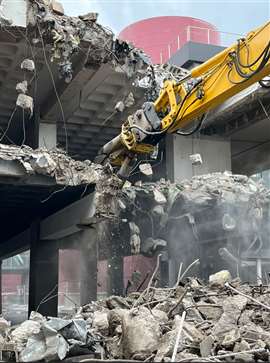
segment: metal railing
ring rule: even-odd
[[[190,25],[189,25],[181,32],[176,36],[176,38],[166,45],[164,49],[160,53],[160,63],[164,63],[175,53],[187,42],[192,41],[198,42],[206,44],[211,44],[218,45],[226,47],[235,42],[239,37],[243,37],[243,34],[234,33],[228,32],[224,32],[208,28]],[[197,40],[199,35],[202,39]]]

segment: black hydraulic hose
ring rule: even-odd
[[[245,65],[243,64],[242,63],[239,56],[240,50],[240,42],[238,39],[237,51],[236,53],[238,62],[241,67],[244,68],[250,68],[256,64],[269,49],[270,47],[270,41],[258,57],[251,63]],[[248,52],[248,47],[247,50]],[[246,46],[247,48],[247,45]]]
[[[183,136],[189,136],[195,133],[200,130],[202,126],[204,121],[205,121],[206,115],[204,114],[201,118],[197,126],[194,127],[194,129],[188,132],[184,132],[179,130],[176,131],[176,134]]]

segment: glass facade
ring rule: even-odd
[[[3,315],[14,324],[19,323],[27,319],[28,309],[28,302],[29,280],[29,267],[30,251],[2,260],[2,305]]]

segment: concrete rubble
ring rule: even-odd
[[[81,360],[90,358],[100,360],[126,359],[135,361],[170,362],[176,343],[176,338],[179,328],[179,318],[185,310],[186,315],[177,350],[176,361],[225,362],[229,360],[234,362],[255,361],[260,362],[269,360],[270,336],[269,328],[270,318],[270,286],[255,286],[243,283],[238,279],[231,279],[229,285],[214,286],[193,277],[183,277],[174,288],[159,288],[149,284],[143,292],[132,293],[125,297],[112,296],[77,309],[71,317],[61,318],[44,317],[34,311],[28,320],[18,326],[12,327],[2,318],[0,326],[1,348],[8,344],[18,353],[19,361],[26,362],[43,360],[51,361],[80,356]],[[12,353],[4,350],[4,360],[12,359]],[[208,314],[206,308],[208,312],[219,310],[216,314]]]
[[[94,185],[95,189],[95,195],[96,217],[110,217],[114,212],[112,205],[112,200],[118,193],[122,183],[109,167],[104,167],[88,160],[82,161],[78,161],[68,156],[66,152],[60,149],[33,149],[25,145],[21,147],[0,144],[0,161],[8,161],[13,162],[18,166],[22,167],[24,174],[22,179],[26,180],[27,176],[41,176],[49,178],[54,182],[56,188],[84,186]]]
[[[98,14],[94,13],[90,13],[76,17],[66,16],[60,3],[55,1],[50,2],[46,0],[30,0],[30,5],[28,13],[28,20],[29,36],[33,44],[42,46],[48,53],[48,58],[58,65],[60,77],[64,78],[68,84],[73,78],[74,68],[73,61],[75,55],[80,53],[85,55],[83,62],[83,67],[98,67],[105,63],[109,63],[116,72],[125,73],[129,79],[130,85],[144,89],[145,100],[152,101],[156,99],[166,80],[173,80],[177,82],[189,75],[191,71],[169,64],[153,65],[148,55],[146,55],[142,49],[137,48],[132,44],[120,39],[116,38],[112,31],[98,23]],[[123,101],[119,101],[116,105],[116,110],[121,112],[126,108],[134,104],[134,98],[129,96]]]
[[[149,256],[155,255],[159,249],[167,247],[178,260],[183,260],[183,255],[188,257],[190,253],[187,249],[191,249],[193,261],[196,254],[198,241],[215,241],[220,258],[235,266],[238,258],[234,257],[235,250],[239,247],[241,251],[259,252],[263,247],[268,235],[267,210],[270,200],[269,190],[260,182],[256,182],[251,178],[241,175],[234,175],[228,172],[194,176],[191,180],[186,180],[179,183],[173,183],[163,180],[156,182],[138,182],[133,185],[126,184],[120,192],[119,199],[120,218],[123,224],[129,224],[126,228],[132,246],[134,242],[134,228],[130,229],[130,221],[137,226],[136,238],[141,242],[140,252]],[[179,229],[183,238],[179,238]],[[224,240],[228,241],[224,246]]]
[[[73,70],[72,57],[83,49],[86,51],[85,62],[85,66],[101,65],[103,63],[110,63],[116,71],[124,72],[130,77],[148,66],[150,63],[149,59],[142,50],[136,48],[132,45],[116,38],[111,30],[100,25],[97,21],[97,13],[91,13],[76,17],[72,17],[64,15],[64,11],[58,2],[54,1],[50,4],[45,0],[30,0],[31,5],[28,12],[28,24],[30,31],[30,35],[34,44],[40,43],[43,47],[49,46],[51,61],[58,63],[60,76],[64,78],[66,82],[71,82],[73,75]]]

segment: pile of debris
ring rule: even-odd
[[[253,286],[241,283],[239,279],[232,280],[229,271],[221,271],[210,277],[208,285],[204,285],[200,280],[193,278],[185,278],[180,268],[177,284],[172,288],[158,288],[151,285],[152,278],[143,293],[133,293],[126,297],[112,296],[104,300],[90,303],[78,309],[73,317],[64,319],[56,318],[45,318],[36,312],[32,313],[29,320],[16,327],[12,328],[3,318],[0,322],[0,343],[2,351],[12,350],[16,352],[20,361],[26,362],[42,360],[51,361],[77,356],[76,361],[85,361],[89,358],[104,360],[109,359],[124,359],[138,361],[216,362],[233,361],[237,362],[254,361],[269,361],[270,335],[269,329],[270,313],[270,286]]]
[[[150,63],[149,57],[141,50],[124,41],[115,38],[112,31],[104,27],[97,22],[98,13],[90,13],[77,17],[71,17],[64,15],[64,10],[62,6],[54,0],[51,3],[47,0],[31,0],[28,15],[28,24],[34,45],[40,42],[44,49],[49,44],[50,48],[51,61],[55,61],[58,65],[60,74],[66,82],[70,82],[73,75],[72,56],[77,53],[83,48],[86,52],[85,65],[100,65],[107,62],[111,63],[116,70],[124,71],[130,77],[148,66]]]
[[[153,183],[143,183],[139,182],[134,185],[125,185],[120,194],[119,201],[120,216],[122,216],[122,222],[127,224],[129,229],[131,248],[134,253],[142,253],[149,256],[155,255],[159,249],[165,246],[175,248],[175,252],[180,251],[181,255],[185,254],[187,245],[193,241],[217,241],[223,239],[231,239],[236,250],[240,244],[241,249],[253,248],[257,250],[263,247],[263,239],[269,235],[268,210],[270,199],[270,191],[263,184],[243,175],[235,175],[227,172],[192,177],[194,178],[176,184],[163,180]],[[194,260],[194,252],[199,248],[196,248],[191,256]],[[184,243],[181,250],[181,240]]]
[[[22,166],[27,174],[31,175],[35,174],[39,175],[43,175],[51,177],[55,180],[56,184],[70,186],[75,186],[85,184],[95,184],[102,178],[105,168],[88,160],[84,161],[78,161],[73,159],[64,151],[60,149],[42,149],[42,148],[33,150],[31,147],[24,145],[22,147],[0,144],[0,160],[11,161],[15,161]]]

